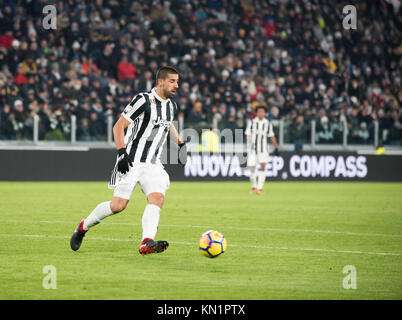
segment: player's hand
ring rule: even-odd
[[[278,148],[275,148],[274,153],[275,156],[280,156]]]
[[[187,161],[187,152],[186,143],[184,142],[178,144],[179,148],[178,161],[182,166],[186,166],[185,165]]]
[[[119,154],[117,168],[120,173],[124,174],[128,172],[130,165],[132,168],[132,161],[130,160],[125,148],[122,148],[118,150],[118,156]]]

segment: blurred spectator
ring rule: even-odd
[[[334,138],[333,133],[329,124],[329,121],[327,116],[322,116],[319,123],[318,123],[316,131],[316,142],[319,143],[326,143],[324,144],[332,143]]]
[[[298,115],[295,120],[296,121],[293,121],[290,127],[290,142],[303,144],[304,143],[308,142],[309,138],[308,131],[309,126],[308,126],[304,123],[304,119],[302,115]]]
[[[217,129],[214,125],[208,130],[203,130],[203,131],[201,135],[201,143],[199,147],[199,151],[202,152],[218,152],[220,149],[220,137]]]
[[[141,92],[142,91],[148,92],[151,91],[154,85],[154,81],[152,78],[152,74],[150,71],[146,71],[137,81],[136,90]]]
[[[132,63],[128,62],[128,60],[127,56],[123,56],[122,59],[117,66],[118,78],[120,82],[126,82],[127,79],[133,81],[135,80],[136,74],[135,75],[136,70],[135,66]]]
[[[360,124],[360,128],[357,132],[357,143],[363,144],[367,144],[369,142],[370,136],[369,131],[368,131],[366,122],[361,122]]]
[[[77,133],[77,140],[82,141],[91,141],[92,139],[90,131],[88,118],[82,118],[80,121],[80,125],[78,126]]]
[[[383,145],[381,140],[379,140],[379,142],[377,146],[376,145],[376,150],[375,154],[378,155],[385,155],[386,151]]]
[[[196,103],[195,101],[193,108],[188,116],[187,122],[190,124],[195,125],[196,125],[205,120],[205,116],[202,111],[202,103],[198,101]]]
[[[235,108],[232,107],[229,112],[228,116],[222,121],[222,131],[223,129],[227,129],[231,130],[233,133],[236,131],[234,130],[238,128],[236,121],[236,112]]]
[[[102,120],[98,117],[98,113],[93,111],[90,115],[89,124],[89,133],[92,140],[104,140],[105,130],[105,126]]]

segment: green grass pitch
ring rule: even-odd
[[[87,216],[98,203],[111,199],[112,193],[105,183],[71,183],[67,182],[45,183],[0,182],[0,299],[402,299],[402,184],[370,183],[315,183],[266,182],[264,195],[250,195],[248,182],[216,183],[192,183],[172,182],[162,211],[157,238],[171,242],[167,252],[146,256],[139,255],[138,250],[141,233],[141,218],[146,201],[138,185],[126,210],[105,220],[89,231],[80,250],[74,253],[69,246],[69,239],[78,221]],[[216,259],[205,258],[198,250],[198,240],[201,234],[210,229],[216,229],[224,234],[228,242],[228,250]],[[57,290],[43,289],[43,268],[49,264],[56,268]],[[348,290],[343,287],[344,274],[343,269],[347,265],[355,266],[357,288]]]

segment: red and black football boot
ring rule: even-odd
[[[167,241],[155,241],[149,238],[145,238],[141,243],[139,250],[139,254],[145,255],[153,253],[160,253],[164,251],[168,248],[169,244]]]
[[[81,220],[77,226],[70,240],[70,245],[72,250],[76,251],[80,248],[82,241],[85,236],[85,235],[88,230],[84,230],[83,228],[84,220]]]

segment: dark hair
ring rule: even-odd
[[[179,73],[174,67],[170,66],[163,66],[165,67],[161,67],[157,72],[156,76],[156,80],[161,79],[167,79],[165,78],[169,75],[167,74],[179,74]]]
[[[260,105],[255,108],[255,112],[259,111],[258,110],[258,109],[262,109],[266,112],[267,112],[267,108],[265,106],[261,105]]]

